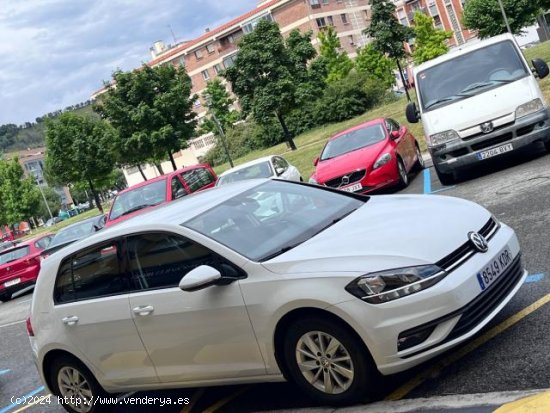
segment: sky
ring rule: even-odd
[[[178,41],[193,39],[202,34],[207,27],[213,28],[255,7],[258,0],[90,0],[0,0],[0,124],[34,122],[36,117],[88,100],[93,92],[101,88],[104,81],[109,80],[113,71],[119,68],[126,71],[138,67],[151,58],[149,49],[156,40],[174,44],[170,26]]]

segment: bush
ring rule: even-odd
[[[378,104],[385,98],[387,91],[381,82],[362,73],[352,72],[345,78],[329,85],[321,99],[316,102],[316,119],[318,124],[337,122],[350,119],[365,112]]]

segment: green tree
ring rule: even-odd
[[[388,0],[370,0],[372,15],[370,25],[363,32],[373,39],[372,44],[376,50],[392,59],[396,62],[403,84],[406,85],[399,59],[406,58],[406,53],[404,47],[404,42],[406,42],[414,35],[411,29],[399,23],[395,14],[396,5]],[[407,88],[405,88],[409,101],[410,97]]]
[[[148,161],[160,165],[160,162],[168,156],[175,171],[176,166],[172,153],[187,147],[187,141],[193,137],[196,124],[196,115],[192,109],[196,96],[191,96],[191,81],[184,68],[166,64],[154,67],[143,65],[140,69],[129,72],[116,71],[113,75],[113,80],[117,87],[110,87],[97,103],[94,108],[101,116],[109,121],[117,131],[114,141],[115,159],[119,165],[138,166]]]
[[[113,138],[116,134],[111,126],[105,121],[87,116],[80,116],[70,112],[66,112],[54,119],[47,121],[46,138],[47,151],[45,160],[46,178],[49,183],[62,185],[86,183],[92,194],[99,210],[103,212],[98,192],[97,187],[113,170],[115,164],[113,155],[112,144]]]
[[[341,44],[336,32],[330,25],[326,30],[321,31],[318,36],[320,43],[320,55],[326,63],[328,72],[327,77],[327,82],[333,82],[345,78],[353,68],[354,66],[353,62],[345,52],[340,52]]]
[[[465,5],[463,17],[463,25],[470,30],[477,30],[479,38],[485,38],[495,36],[499,34],[505,33],[507,29],[497,0],[469,0]],[[532,0],[502,0],[512,32],[515,34],[521,34],[524,28],[534,23],[545,1],[540,0],[536,1]],[[550,2],[545,2],[549,5]]]
[[[0,160],[0,222],[7,224],[14,224],[29,218],[35,214],[38,208],[40,199],[40,194],[32,177],[24,177],[24,172],[17,158],[8,161]]]
[[[413,29],[415,34],[415,49],[413,53],[413,57],[416,64],[420,64],[424,62],[435,58],[448,52],[449,48],[446,42],[449,39],[453,36],[453,32],[435,28],[433,18],[419,11],[417,11],[414,16],[414,25]]]
[[[223,130],[225,131],[240,119],[240,113],[231,109],[231,105],[236,101],[231,97],[222,81],[218,78],[213,80],[208,82],[205,90],[203,93],[203,97],[207,104],[210,113],[214,115],[218,120]],[[211,122],[206,122],[203,124],[203,128],[210,132],[218,133],[216,125],[209,119],[207,120]]]
[[[359,50],[355,62],[355,66],[357,71],[368,75],[380,81],[384,86],[387,90],[395,84],[395,79],[394,75],[395,63],[386,56],[375,49],[373,45],[369,44]]]
[[[283,38],[276,23],[262,19],[257,25],[254,31],[243,37],[239,44],[239,51],[234,65],[226,70],[224,75],[232,84],[234,93],[239,97],[241,105],[245,114],[251,113],[256,120],[262,124],[269,123],[274,114],[277,118],[284,133],[285,139],[292,150],[296,149],[292,136],[285,122],[285,118],[298,104],[297,91],[301,82],[307,77],[307,62],[316,56],[316,52],[311,43],[311,33],[300,34],[297,30],[292,32],[286,42]]]

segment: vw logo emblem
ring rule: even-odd
[[[349,184],[349,176],[347,175],[345,176],[343,176],[341,180],[341,185],[345,185]]]
[[[480,234],[476,232],[468,232],[468,237],[470,241],[478,252],[484,253],[487,252],[489,247],[487,242],[485,238]]]
[[[486,134],[491,132],[494,130],[494,126],[492,122],[484,122],[486,123],[482,123],[480,126],[482,133]]]

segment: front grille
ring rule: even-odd
[[[349,185],[359,181],[363,179],[366,173],[365,169],[357,171],[330,180],[325,182],[325,185],[329,187],[336,188]],[[342,185],[342,181],[344,177],[348,177],[348,183]]]
[[[467,241],[453,252],[437,262],[436,265],[448,272],[450,272],[456,268],[477,252],[473,245],[470,241]],[[499,225],[492,216],[487,222],[478,232],[488,241],[492,238],[498,229]]]
[[[414,353],[401,357],[404,359],[409,358],[443,344],[466,334],[482,322],[497,307],[498,307],[520,281],[523,274],[523,267],[520,254],[518,254],[511,266],[491,285],[468,304],[460,309],[442,317],[409,330],[400,333],[400,337],[412,335],[416,332],[435,327],[440,324],[456,317],[460,316],[459,320],[446,338],[442,341]]]
[[[477,151],[483,149],[488,148],[492,146],[500,144],[513,139],[513,134],[514,133],[510,132],[509,133],[488,139],[475,144],[471,145],[471,147],[473,151]]]
[[[498,132],[498,131],[511,126],[515,124],[515,120],[511,122],[507,123],[494,128],[492,132]],[[482,133],[478,133],[462,138],[462,140],[471,140],[477,138],[481,136],[485,136],[486,134]]]

